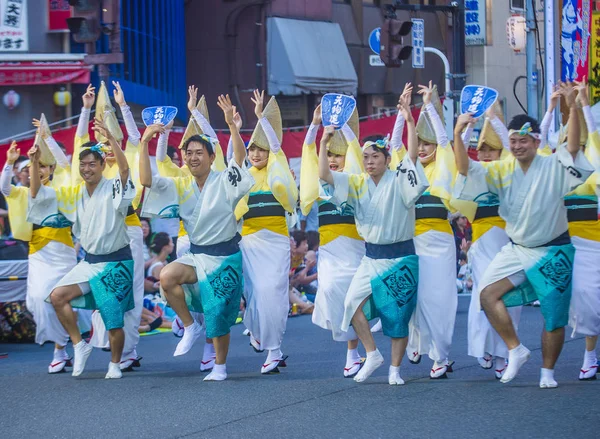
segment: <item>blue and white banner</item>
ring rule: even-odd
[[[323,126],[333,125],[336,129],[340,129],[351,117],[356,107],[356,102],[353,96],[330,93],[325,95],[324,95],[321,101],[322,121]]]
[[[465,43],[467,46],[482,45],[486,45],[486,0],[465,0]]]
[[[156,106],[145,108],[142,112],[142,119],[146,126],[154,124],[161,124],[166,125],[175,119],[178,111],[176,107],[168,106]]]
[[[464,87],[461,93],[461,113],[472,113],[474,117],[479,117],[483,115],[487,109],[491,107],[494,104],[498,97],[498,92],[491,88],[485,86],[473,85],[469,85]]]

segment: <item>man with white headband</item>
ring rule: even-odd
[[[558,387],[554,377],[554,367],[562,349],[564,338],[564,327],[568,322],[574,251],[568,231],[567,212],[563,200],[564,196],[581,184],[592,174],[593,168],[580,151],[578,115],[573,85],[561,84],[561,93],[570,109],[568,142],[560,146],[556,154],[546,157],[537,154],[540,138],[539,123],[526,115],[515,116],[508,127],[512,157],[505,160],[485,163],[470,161],[465,148],[455,148],[456,162],[459,173],[454,190],[457,197],[467,200],[475,200],[479,195],[490,192],[499,196],[499,214],[506,222],[506,231],[511,241],[496,255],[483,275],[481,282],[481,304],[491,324],[509,348],[509,364],[500,382],[506,383],[514,379],[520,369],[530,357],[530,351],[521,344],[506,307],[523,305],[539,299],[545,324],[542,340],[543,366],[541,370],[540,388]]]
[[[61,213],[73,226],[73,233],[79,240],[86,253],[85,258],[63,277],[53,289],[48,299],[52,304],[61,323],[69,335],[74,346],[74,362],[72,376],[80,376],[93,347],[82,339],[72,307],[98,310],[107,329],[111,352],[111,360],[106,379],[121,378],[120,364],[125,340],[124,327],[124,314],[134,308],[133,286],[134,264],[125,222],[128,209],[135,195],[135,187],[130,176],[130,170],[125,155],[117,141],[102,121],[96,121],[94,128],[97,136],[103,136],[109,143],[118,168],[117,177],[107,180],[103,175],[106,165],[106,150],[103,145],[90,142],[82,145],[78,158],[80,175],[84,182],[71,186],[61,186],[56,189],[41,185],[39,173],[39,151],[32,153],[31,196],[28,214],[28,221],[35,224],[43,224],[50,217],[56,217]]]

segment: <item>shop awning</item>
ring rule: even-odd
[[[72,59],[77,56],[63,57],[67,60],[55,59],[50,54],[43,57],[38,55],[33,59],[28,59],[22,60],[15,57],[0,56],[0,86],[50,85],[55,84],[64,84],[68,83],[87,84],[90,82],[90,74],[92,66],[86,65],[82,60]]]
[[[337,23],[299,20],[272,17],[267,19],[268,94],[273,95],[281,94],[288,95],[296,95],[313,93],[318,94],[333,92],[356,95],[358,79],[340,27]]]

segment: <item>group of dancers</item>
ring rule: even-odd
[[[473,244],[469,251],[474,285],[468,323],[469,354],[504,383],[513,380],[531,353],[516,336],[522,305],[539,300],[543,317],[541,388],[555,388],[554,368],[562,348],[567,323],[587,340],[580,380],[596,379],[597,362],[595,350],[600,327],[600,224],[597,217],[600,161],[600,139],[589,107],[587,83],[562,84],[553,92],[553,104],[541,125],[527,115],[516,115],[506,127],[497,108],[488,109],[477,147],[478,161],[472,161],[466,153],[476,119],[470,114],[460,115],[454,128],[454,139],[447,139],[437,88],[431,84],[418,86],[424,104],[417,122],[411,114],[412,86],[408,83],[398,101],[398,113],[391,137],[360,144],[357,112],[341,127],[325,126],[317,149],[317,136],[321,123],[321,108],[317,106],[303,145],[299,191],[283,150],[281,117],[275,97],[264,106],[264,92],[255,91],[252,98],[258,123],[246,148],[240,134],[242,119],[227,95],[217,98],[231,135],[225,155],[210,123],[205,98],[190,86],[188,107],[192,115],[180,145],[184,165],[179,167],[166,155],[170,126],[149,125],[141,137],[119,84],[114,82],[114,100],[120,108],[128,135],[126,147],[104,82],[97,96],[91,84],[85,93],[71,163],[44,124],[39,122],[35,145],[29,150],[30,188],[11,186],[12,167],[19,154],[16,144],[11,145],[0,181],[0,189],[7,198],[13,235],[30,243],[27,303],[37,323],[36,343],[55,342],[55,351],[48,373],[57,373],[72,365],[72,376],[80,376],[94,347],[111,348],[111,357],[106,378],[120,378],[123,371],[140,365],[136,348],[144,291],[144,258],[140,217],[180,218],[181,228],[176,244],[178,257],[160,272],[160,290],[183,326],[174,356],[185,355],[200,337],[206,340],[200,369],[209,372],[204,381],[225,381],[231,327],[235,324],[242,298],[245,302],[244,320],[253,350],[268,353],[260,373],[278,373],[288,360],[281,350],[289,310],[290,228],[298,201],[305,215],[318,203],[319,234],[318,286],[312,323],[331,331],[334,340],[348,343],[343,375],[361,383],[385,362],[371,333],[370,322],[379,317],[384,334],[392,339],[388,384],[403,385],[400,368],[404,356],[417,365],[425,354],[432,362],[431,379],[445,378],[453,371],[450,356],[457,307],[455,242],[447,216],[458,211],[473,223]],[[569,118],[554,153],[546,139],[552,111],[561,97],[568,107]],[[93,336],[89,343],[82,339],[75,310],[93,310]],[[147,144],[159,135],[156,159],[158,173],[153,174]],[[85,259],[76,264],[72,235],[85,251]],[[96,100],[93,142],[88,133],[90,113]],[[70,338],[75,348],[71,359],[65,347]],[[366,360],[358,352],[359,339],[366,350]]]

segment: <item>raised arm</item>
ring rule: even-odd
[[[457,170],[462,175],[467,177],[469,166],[469,160],[470,160],[461,135],[465,127],[470,124],[474,124],[476,120],[471,113],[464,113],[458,117],[456,125],[454,129],[454,152]]]
[[[168,139],[174,122],[170,122],[165,128],[164,132],[160,134],[157,144],[156,153],[156,158],[157,162],[161,162],[165,160],[167,156],[168,143]]]
[[[47,144],[49,148],[57,163],[58,167],[66,169],[70,167],[71,164],[66,155],[52,136],[50,132],[43,131],[45,132],[41,132],[41,136]],[[40,129],[40,121],[34,118],[32,123],[36,128]]]
[[[334,186],[334,182],[332,173],[330,169],[327,154],[327,145],[333,136],[335,128],[332,125],[325,127],[324,132],[322,136],[320,144],[319,157],[319,178],[324,181],[328,183],[329,185]]]
[[[400,107],[403,96],[408,94],[411,98],[413,89],[411,83],[406,83],[403,92],[400,96],[397,106],[398,111],[391,137],[390,144],[394,150],[399,151],[403,146],[402,137],[406,120]]]
[[[577,100],[581,106],[587,127],[588,133],[593,133],[597,131],[597,127],[591,111],[589,100],[589,91],[587,82],[584,77],[584,80],[576,84],[575,88],[577,92]]]
[[[130,171],[128,162],[125,154],[116,140],[105,125],[103,121],[96,120],[94,125],[93,130],[106,138],[108,141],[116,161],[118,168],[122,185],[125,186],[129,177],[129,173]]]
[[[141,136],[134,119],[134,117],[130,109],[125,100],[124,94],[120,85],[118,81],[112,81],[112,83],[115,88],[113,91],[113,95],[116,103],[119,105],[128,135],[127,141],[132,144],[130,145],[136,146],[139,144]]]
[[[246,150],[237,125],[234,120],[234,108],[231,102],[229,95],[224,96],[220,95],[218,98],[218,105],[222,110],[224,114],[226,123],[227,123],[230,131],[233,149],[233,157],[239,167],[243,166],[246,155]]]
[[[313,117],[310,125],[305,136],[304,145],[310,145],[315,144],[318,131],[320,126],[322,122],[321,103],[315,109],[313,113]]]
[[[241,116],[237,110],[236,106],[234,104],[233,109],[233,114],[234,112],[233,119],[234,123],[237,129],[240,134],[243,124],[243,120],[242,122]],[[234,151],[232,136],[229,137],[228,144],[226,154],[227,164],[232,160]]]
[[[408,155],[414,164],[418,157],[418,140],[416,132],[415,122],[410,108],[412,93],[412,88],[410,88],[410,92],[406,92],[406,86],[405,91],[400,98],[398,105],[398,108],[403,118],[406,122],[407,131]]]
[[[263,112],[264,90],[260,93],[259,90],[254,90],[254,97],[250,99],[255,105],[255,114],[264,131],[266,137],[268,141],[271,152],[276,154],[280,151],[281,145],[279,140],[274,130],[268,120],[263,116]]]
[[[550,104],[548,108],[540,125],[541,137],[540,148],[544,148],[548,143],[548,137],[549,129],[552,123],[554,111],[557,106],[560,99],[561,94],[559,86],[554,86],[553,92],[550,99]]]
[[[166,127],[161,124],[153,124],[146,128],[141,139],[141,145],[139,157],[139,164],[140,182],[142,186],[150,188],[152,185],[152,172],[148,148],[148,145],[150,141],[157,133],[164,134]]]
[[[571,155],[575,158],[580,149],[579,140],[580,142],[580,134],[579,115],[577,110],[575,90],[572,83],[561,83],[561,93],[565,100],[569,108],[569,112],[567,140],[567,149]]]
[[[40,165],[39,160],[41,155],[38,146],[34,145],[28,152],[28,156],[30,160],[30,194],[32,199],[35,199],[39,191],[42,184],[40,176]]]
[[[95,100],[95,88],[90,83],[86,89],[86,93],[82,97],[83,106],[80,115],[76,132],[76,138],[82,138],[88,135],[88,131],[91,109],[94,104]]]
[[[0,189],[2,193],[5,197],[9,196],[12,190],[11,180],[14,164],[19,157],[20,153],[16,142],[12,141],[10,146],[7,152],[6,158],[6,162],[0,177]]]
[[[423,96],[423,105],[429,116],[435,132],[438,145],[444,148],[449,145],[448,137],[443,123],[434,105],[431,101],[434,90],[431,80],[428,86],[423,85],[419,85],[420,90],[417,92]]]

